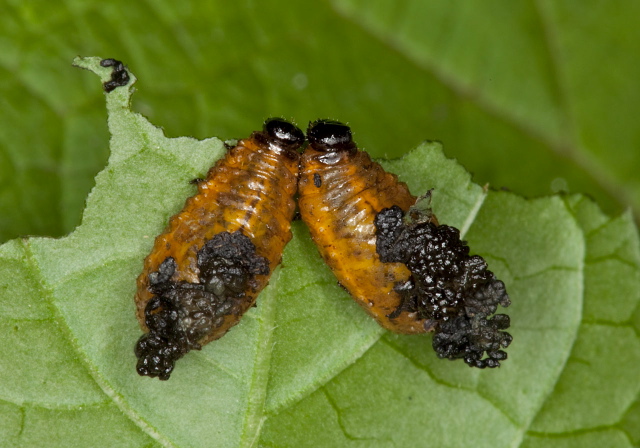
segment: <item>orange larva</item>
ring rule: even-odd
[[[372,161],[366,152],[358,150],[351,140],[349,128],[338,123],[323,121],[311,126],[308,133],[310,144],[302,156],[299,190],[299,206],[302,219],[310,229],[311,235],[325,261],[333,271],[341,283],[365,309],[384,327],[397,333],[416,333],[425,331],[423,325],[406,311],[392,320],[386,316],[395,311],[401,302],[400,295],[394,289],[394,282],[408,279],[411,273],[403,263],[383,263],[377,255],[374,220],[377,213],[396,204],[406,211],[416,202],[405,184],[398,181],[397,176],[385,172],[380,165]],[[328,138],[317,138],[318,131],[336,138],[334,143]]]
[[[453,359],[463,358],[468,365],[478,367],[497,367],[507,356],[503,350],[511,341],[511,336],[503,330],[509,326],[509,317],[502,314],[491,316],[499,305],[508,306],[510,302],[503,283],[496,279],[480,256],[469,256],[469,249],[455,228],[439,224],[433,213],[420,213],[413,209],[416,199],[395,175],[387,173],[364,152],[357,149],[348,126],[330,120],[319,120],[310,124],[307,134],[309,145],[301,157],[299,189],[299,210],[321,255],[332,270],[340,283],[364,309],[384,327],[398,333],[413,334],[435,331],[433,346],[439,357]]]
[[[137,370],[140,375],[168,379],[176,361],[186,353],[223,336],[255,302],[257,295],[267,285],[270,275],[280,262],[284,246],[291,238],[290,225],[295,209],[294,197],[297,187],[299,156],[297,151],[304,142],[304,135],[297,127],[282,119],[270,119],[265,122],[263,131],[253,133],[250,138],[242,140],[211,168],[206,179],[198,183],[198,193],[187,200],[183,209],[171,218],[165,231],[157,237],[150,255],[144,260],[144,268],[137,281],[138,289],[135,298],[138,320],[145,333],[136,344]]]

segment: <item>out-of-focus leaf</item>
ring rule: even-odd
[[[145,2],[69,0],[61,3],[2,0],[0,22],[0,231],[0,241],[25,234],[64,235],[76,226],[95,175],[107,162],[107,138],[103,110],[93,84],[67,64],[77,54],[97,53],[126,61],[145,82],[134,106],[173,135],[241,137],[268,116],[279,115],[295,119],[301,124],[323,116],[351,123],[359,144],[378,157],[399,157],[426,137],[445,142],[448,154],[459,159],[475,176],[477,183],[504,186],[523,195],[538,195],[561,190],[589,193],[609,212],[631,204],[637,216],[640,205],[640,185],[637,181],[640,134],[635,122],[640,102],[639,30],[636,24],[638,4],[594,1],[482,2],[456,3],[418,0],[382,1],[339,0],[309,3],[281,1],[259,2]]]

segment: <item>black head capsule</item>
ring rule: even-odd
[[[351,153],[356,153],[357,147],[353,141],[350,127],[340,122],[331,120],[321,119],[309,124],[307,131],[307,138],[311,147],[317,151],[324,152],[338,152],[347,151]]]
[[[298,127],[286,120],[279,118],[270,118],[265,121],[263,127],[263,131],[254,133],[254,137],[258,139],[260,142],[274,146],[283,150],[295,157],[299,148],[305,143],[305,137],[303,133]]]

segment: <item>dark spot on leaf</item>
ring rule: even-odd
[[[103,67],[113,67],[113,69],[110,80],[103,83],[104,90],[108,93],[112,91],[117,87],[124,86],[128,84],[130,80],[129,74],[124,65],[121,61],[113,59],[104,59],[99,63]]]

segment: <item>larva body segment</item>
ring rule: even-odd
[[[291,238],[290,225],[295,210],[294,195],[297,189],[299,156],[297,150],[304,142],[304,136],[298,128],[284,120],[273,119],[266,121],[263,132],[254,132],[250,138],[241,140],[210,169],[206,179],[198,183],[198,193],[187,200],[183,209],[171,218],[165,231],[157,237],[150,255],[144,260],[144,268],[137,281],[136,307],[138,321],[145,332],[136,345],[139,374],[168,379],[176,360],[192,349],[200,349],[203,345],[224,335],[255,302],[257,296],[267,284],[270,276],[281,260],[283,248]]]
[[[406,212],[417,200],[409,191],[407,185],[398,181],[397,176],[386,172],[363,151],[358,150],[353,143],[339,151],[327,152],[309,135],[310,144],[301,157],[301,164],[299,188],[299,207],[302,219],[306,223],[322,257],[332,270],[341,284],[365,310],[385,328],[398,333],[425,333],[424,322],[405,310],[393,319],[388,318],[401,304],[401,298],[394,286],[409,279],[411,273],[403,263],[383,263],[377,253],[375,217],[381,210],[397,205]]]

